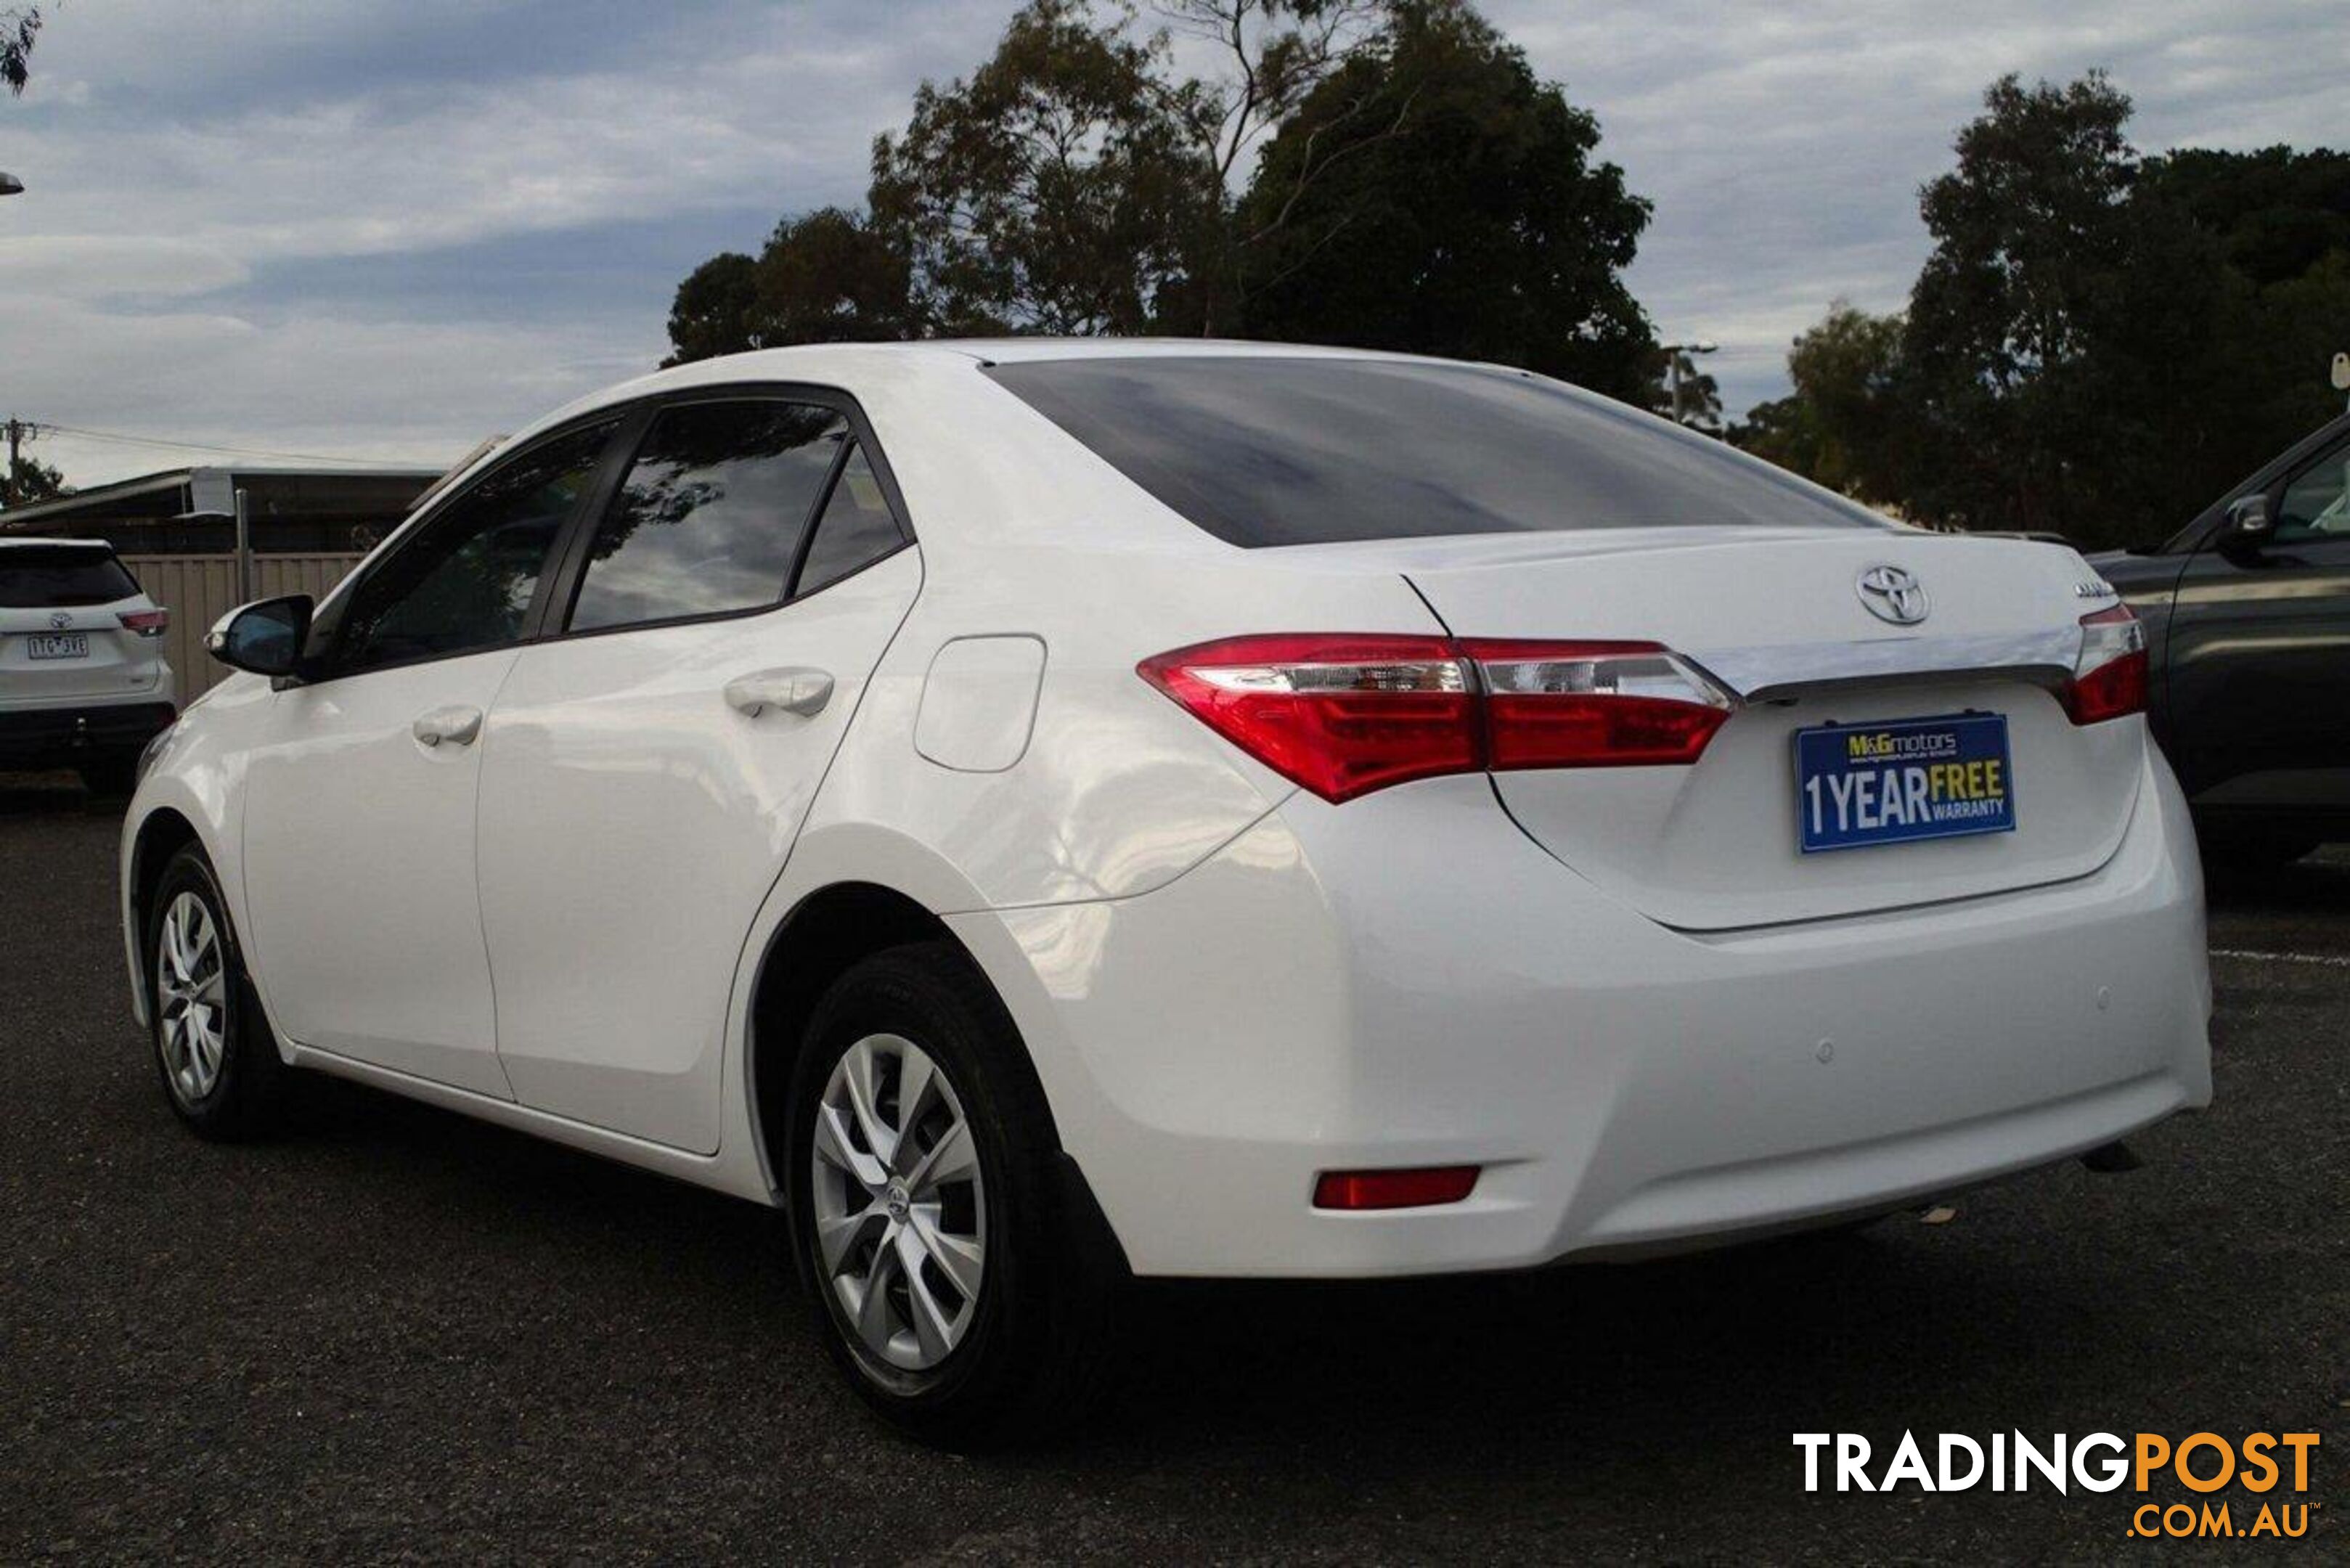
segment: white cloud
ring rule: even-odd
[[[1553,0],[1484,0],[1488,15],[1525,47],[1534,67],[1600,117],[1606,151],[1658,209],[1630,281],[1667,335],[1706,335],[1724,344],[1712,365],[1733,408],[1783,389],[1785,344],[1841,295],[1871,310],[1899,308],[1929,243],[1916,211],[1918,186],[1951,166],[1954,132],[1980,111],[1982,89],[2005,72],[2064,81],[2102,65],[2137,103],[2132,135],[2145,151],[2179,146],[2340,145],[2350,106],[2339,14],[2295,0],[1972,0],[1960,5],[1898,0],[1814,0],[1804,5],[1729,5],[1700,0],[1570,6]]]
[[[871,136],[901,122],[917,80],[965,73],[985,55],[1013,0],[806,0],[790,5],[552,7],[546,0],[109,0],[54,12],[24,102],[5,104],[6,166],[32,188],[0,207],[0,413],[282,450],[435,458],[659,358],[671,275],[648,270],[578,310],[516,313],[489,278],[472,306],[400,289],[400,259],[458,245],[532,245],[550,273],[580,264],[570,238],[600,223],[740,223],[744,246],[781,213],[861,195]],[[2141,146],[2324,144],[2350,119],[2338,16],[2289,0],[1982,0],[1964,5],[1865,0],[1738,6],[1700,0],[1484,0],[1494,21],[1603,123],[1605,150],[1658,209],[1631,281],[1664,332],[1720,340],[1715,362],[1734,407],[1777,391],[1785,344],[1839,295],[1874,309],[1898,306],[1925,249],[1916,188],[1949,165],[1950,137],[2001,72],[2065,78],[2101,63],[2138,99]],[[167,455],[57,441],[43,449],[83,483],[156,466]],[[364,257],[390,285],[363,307],[304,286],[317,268]]]
[[[629,315],[538,324],[398,317],[398,299],[374,301],[358,320],[305,303],[296,286],[248,314],[205,298],[268,267],[298,280],[302,264],[549,235],[550,248],[582,225],[746,209],[760,213],[742,244],[786,209],[861,197],[870,137],[899,120],[920,72],[958,70],[983,53],[1003,15],[994,4],[930,5],[913,34],[870,28],[862,5],[746,9],[619,39],[592,67],[533,72],[526,38],[501,79],[421,80],[361,67],[338,85],[333,70],[274,76],[271,57],[364,38],[396,10],[403,26],[478,21],[490,8],[455,0],[355,7],[231,0],[192,26],[186,6],[133,2],[57,13],[40,43],[27,133],[11,137],[8,160],[31,190],[0,208],[0,343],[7,344],[2,411],[95,428],[279,450],[432,460],[659,359],[671,276],[648,277]],[[172,454],[54,435],[39,452],[85,484],[157,467]],[[172,88],[210,78],[242,85],[208,105]]]
[[[0,298],[40,296],[88,300],[120,295],[199,296],[244,283],[250,275],[244,264],[211,244],[168,237],[111,234],[47,234],[0,242]]]

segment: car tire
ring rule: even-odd
[[[201,847],[184,846],[165,865],[148,910],[144,982],[149,986],[151,1047],[167,1101],[182,1122],[199,1137],[216,1141],[238,1141],[264,1135],[278,1125],[286,1069],[255,995],[217,877]]]
[[[125,757],[80,764],[77,770],[86,789],[92,796],[106,800],[126,799],[135,789],[135,759]]]
[[[892,949],[858,962],[825,992],[807,1025],[790,1102],[789,1181],[796,1262],[827,1350],[864,1400],[888,1421],[921,1442],[961,1450],[1031,1441],[1076,1423],[1098,1397],[1108,1358],[1126,1270],[1059,1147],[1044,1094],[1011,1018],[961,950],[938,942]]]

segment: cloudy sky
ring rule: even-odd
[[[298,454],[443,461],[571,396],[651,367],[665,350],[665,311],[677,279],[719,248],[754,249],[780,213],[862,197],[870,137],[900,123],[915,84],[963,73],[988,52],[1014,0],[51,0],[28,93],[0,104],[0,163],[29,189],[0,204],[0,414],[94,431]],[[2136,98],[2140,147],[2342,144],[2350,118],[2350,50],[2339,5],[2318,0],[1485,0],[1485,11],[1603,124],[1606,150],[1657,209],[1631,282],[1664,334],[1711,337],[1732,410],[1779,391],[1784,344],[1838,295],[1877,309],[1898,305],[1924,250],[1915,189],[1950,163],[1950,137],[2002,71],[2064,78],[2101,64]],[[57,432],[35,449],[86,485],[202,456]]]

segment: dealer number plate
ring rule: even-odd
[[[2015,827],[2012,771],[2005,715],[1968,714],[1872,724],[1835,725],[1797,731],[1795,743],[1801,849],[1810,853],[1930,839],[2009,832]]]
[[[27,657],[35,660],[72,659],[88,658],[88,640],[87,632],[52,635],[35,635],[27,638]]]

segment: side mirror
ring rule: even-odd
[[[2273,535],[2274,526],[2265,495],[2256,493],[2241,497],[2229,506],[2215,537],[2215,544],[2222,550],[2256,551]]]
[[[206,650],[216,659],[234,669],[277,679],[296,674],[310,628],[314,600],[306,594],[249,603],[230,611],[214,625],[205,639]]]

